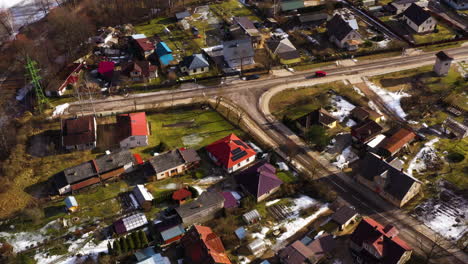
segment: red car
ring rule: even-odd
[[[327,74],[327,72],[323,71],[316,71],[315,73],[315,77],[325,77]]]

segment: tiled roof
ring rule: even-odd
[[[139,112],[135,113],[122,114],[117,116],[117,122],[121,130],[122,140],[130,136],[145,136],[149,134],[147,121],[145,112]]]
[[[364,218],[359,224],[353,233],[350,238],[352,242],[362,247],[363,243],[366,243],[373,246],[379,253],[382,259],[382,263],[387,264],[397,264],[404,252],[407,251],[412,250],[406,243],[397,236],[398,232],[396,228],[389,226],[385,227],[376,221],[370,218]]]
[[[431,17],[430,13],[426,11],[421,7],[420,6],[413,3],[410,7],[409,7],[403,12],[403,16],[405,16],[412,21],[418,26],[422,25],[423,23]]]
[[[82,116],[77,118],[67,119],[62,121],[62,132],[63,142],[64,146],[71,146],[84,144],[88,144],[96,141],[96,130],[95,132],[96,121],[94,116]]]
[[[194,225],[194,229],[198,232],[201,240],[205,245],[209,255],[214,259],[214,263],[223,264],[231,264],[230,260],[225,252],[225,249],[221,240],[209,227]]]
[[[152,65],[149,61],[133,61],[135,62],[130,62],[122,67],[123,71],[122,72],[126,74],[128,74],[131,72],[136,71],[141,72],[142,76],[145,77],[149,77],[151,72],[155,72],[157,70],[157,66],[156,65]]]
[[[356,215],[357,213],[355,209],[348,206],[342,206],[333,214],[332,219],[334,221],[340,224],[340,225],[344,224]]]
[[[158,173],[164,172],[170,169],[172,169],[187,163],[195,162],[201,160],[195,150],[189,149],[184,150],[174,149],[158,155],[151,158],[149,161],[155,172]]]
[[[254,50],[250,39],[237,39],[239,40],[235,40],[223,42],[223,56],[224,56],[226,60],[243,59],[249,58],[254,56]]]
[[[141,38],[139,39],[135,39],[139,47],[142,51],[150,51],[155,49],[154,45],[149,39],[145,38]]]
[[[351,134],[363,143],[366,143],[371,140],[383,130],[383,129],[380,125],[375,122],[371,120],[367,120],[352,127],[351,130]]]
[[[223,196],[225,200],[224,203],[224,208],[235,208],[239,206],[237,199],[233,196],[232,192],[228,191],[225,191],[221,193]]]
[[[189,69],[197,69],[207,67],[209,67],[209,64],[202,54],[193,54],[193,55],[185,57],[180,64],[180,66],[185,66]]]
[[[326,24],[328,34],[333,36],[340,41],[342,40],[350,33],[354,30],[340,15],[336,14],[331,20],[327,22],[327,26]]]
[[[241,172],[235,176],[238,183],[243,186],[249,193],[257,198],[269,192],[283,183],[277,176],[275,167],[268,163],[263,162],[259,162],[254,165]]]
[[[188,197],[191,197],[192,193],[188,190],[185,187],[174,192],[172,196],[172,199],[178,201],[182,200]]]
[[[114,62],[110,61],[100,61],[98,65],[98,71],[101,75],[108,76],[112,74],[114,70],[115,64]]]
[[[231,168],[235,165],[251,157],[256,155],[255,151],[243,141],[238,138],[235,134],[231,134],[227,136],[207,146],[206,145],[206,150],[218,160],[216,161],[226,168]]]
[[[389,152],[393,154],[395,152],[399,150],[405,145],[410,142],[416,137],[415,133],[407,129],[403,128],[401,128],[394,134],[390,137],[385,139],[381,144],[381,147]]]
[[[201,193],[199,197],[194,201],[184,204],[175,209],[178,215],[183,219],[199,213],[208,209],[212,209],[212,206],[224,201],[224,197],[217,192],[210,192],[206,191]]]

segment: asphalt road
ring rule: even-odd
[[[341,197],[355,207],[364,215],[368,215],[385,224],[391,223],[400,229],[400,236],[412,246],[417,253],[422,254],[421,246],[427,250],[434,239],[435,233],[401,210],[394,207],[349,178],[334,167],[318,153],[311,151],[302,141],[268,113],[269,98],[265,95],[275,90],[286,89],[292,87],[304,86],[388,73],[432,64],[434,60],[434,52],[413,56],[382,59],[377,61],[365,62],[358,62],[356,66],[346,67],[327,67],[328,76],[323,78],[306,78],[312,75],[313,71],[297,73],[282,77],[273,77],[252,81],[242,81],[227,85],[208,87],[195,87],[190,89],[131,95],[127,97],[115,97],[89,102],[74,103],[66,110],[65,115],[76,115],[81,112],[86,113],[120,112],[129,111],[143,104],[156,107],[162,104],[190,103],[193,98],[210,98],[221,96],[229,99],[235,107],[240,108],[247,113],[250,131],[263,139],[280,153],[280,145],[293,145],[302,150],[292,158],[296,166],[303,170],[317,171],[314,177],[326,182],[339,193]],[[441,246],[449,251],[447,255],[433,262],[436,263],[468,263],[468,256],[460,250],[451,248],[451,243],[447,241],[441,241]],[[468,47],[449,49],[449,54],[457,59],[468,59]],[[439,250],[444,251],[440,246]]]

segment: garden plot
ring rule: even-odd
[[[408,175],[412,175],[414,171],[418,172],[419,173],[427,170],[428,167],[431,167],[431,164],[433,164],[437,162],[440,162],[440,159],[437,154],[435,149],[434,144],[440,140],[436,138],[435,138],[424,144],[424,145],[410,162],[407,171]]]
[[[457,240],[463,237],[468,232],[468,201],[463,196],[458,194],[442,181],[439,184],[440,194],[438,198],[433,198],[419,205],[415,210],[415,214],[417,218],[424,222],[424,224],[446,238],[452,240]]]
[[[345,118],[349,116],[351,111],[356,107],[356,106],[352,104],[346,100],[341,96],[337,95],[335,95],[331,97],[330,102],[332,104],[333,108],[330,112],[333,116],[339,120],[339,122],[343,122]]]

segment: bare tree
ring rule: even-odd
[[[448,244],[442,235],[436,233],[433,240],[428,239],[424,237],[418,237],[418,247],[422,253],[422,258],[421,263],[425,264],[434,263],[447,263],[441,259],[453,255],[449,251],[457,248],[453,243]],[[445,248],[441,247],[441,243],[445,245]]]
[[[1,8],[0,11],[0,31],[4,31],[9,36],[13,35],[13,22],[11,14],[12,13],[8,10],[10,9]]]

